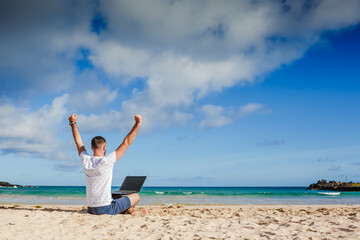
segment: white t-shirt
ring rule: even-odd
[[[115,152],[110,153],[110,154],[103,157],[98,157],[89,155],[85,150],[80,155],[81,160],[83,165],[86,176],[86,199],[88,207],[96,207],[105,206],[111,204],[112,197],[111,196],[111,189],[113,170],[114,163],[116,162],[116,157]]]

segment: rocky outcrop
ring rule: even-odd
[[[16,188],[21,187],[27,187],[31,188],[35,186],[24,186],[20,185],[12,184],[8,182],[0,182],[0,187]]]
[[[360,191],[360,183],[347,182],[343,182],[331,181],[327,182],[326,180],[319,180],[318,182],[310,185],[308,189],[309,190],[321,190],[340,191],[348,191],[352,192],[356,191]]]
[[[10,187],[13,188],[20,187],[22,186],[18,185],[11,184],[8,182],[0,182],[0,187]]]

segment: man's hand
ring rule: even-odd
[[[140,125],[142,120],[142,116],[140,114],[136,114],[134,118],[135,118],[135,121],[137,125]]]
[[[77,118],[77,115],[76,114],[72,114],[69,118],[69,122],[76,122]]]

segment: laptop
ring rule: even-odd
[[[118,198],[115,196],[129,195],[127,194],[135,193],[140,191],[146,178],[146,176],[127,176],[121,186],[119,191],[116,191],[112,192],[113,198]]]

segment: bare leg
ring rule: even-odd
[[[140,197],[138,193],[133,193],[126,196],[129,197],[131,205],[131,207],[133,207],[140,201]]]
[[[140,197],[138,193],[133,193],[126,196],[129,197],[131,205],[131,207],[124,212],[133,215],[131,216],[136,216],[143,215],[147,213],[147,211],[139,211],[135,210],[135,205],[140,201]]]

